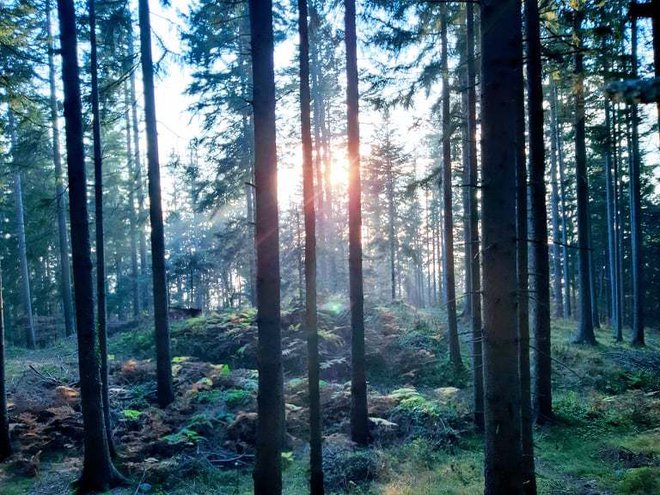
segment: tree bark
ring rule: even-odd
[[[6,390],[5,386],[6,382],[5,369],[5,338],[4,313],[2,289],[2,270],[0,266],[0,462],[6,460],[13,452],[10,438],[9,425],[9,419]]]
[[[30,281],[29,274],[29,268],[27,258],[27,252],[25,226],[25,218],[23,198],[22,177],[18,160],[18,141],[16,133],[16,123],[12,108],[9,108],[9,118],[10,136],[13,164],[15,169],[14,178],[15,211],[16,215],[16,235],[18,243],[18,252],[20,264],[21,282],[21,294],[24,314],[26,320],[24,329],[26,346],[31,349],[36,348],[36,334],[33,319]]]
[[[56,202],[58,233],[58,244],[60,268],[60,290],[62,298],[65,326],[65,336],[74,334],[74,314],[71,290],[71,269],[69,257],[69,245],[66,230],[66,206],[62,167],[62,161],[60,147],[60,133],[58,115],[56,88],[56,74],[54,56],[55,49],[52,32],[51,19],[51,4],[49,0],[46,4],[46,14],[48,49],[50,114],[52,133],[53,160],[56,184]]]
[[[101,394],[109,452],[114,456],[114,444],[112,440],[112,429],[110,419],[110,412],[108,386],[108,361],[107,328],[106,284],[105,249],[103,203],[103,168],[99,95],[96,26],[95,0],[88,0],[90,41],[91,101],[92,99],[94,172],[96,258],[97,282],[96,286],[97,324],[99,342],[101,389]]]
[[[530,153],[530,236],[532,248],[530,252],[531,290],[530,306],[532,331],[534,339],[534,381],[533,385],[534,413],[537,422],[541,422],[552,417],[551,358],[550,297],[549,263],[545,175],[545,156],[542,75],[539,11],[537,0],[525,0],[525,18],[527,45],[527,61],[528,129]],[[527,463],[527,474],[533,478],[525,486],[526,493],[536,493],[536,483],[534,477],[533,456],[531,466]],[[533,449],[533,443],[529,446]]]
[[[552,292],[555,308],[554,314],[556,318],[561,318],[565,317],[564,310],[564,304],[562,288],[563,284],[562,255],[561,245],[559,204],[560,198],[559,194],[558,173],[558,168],[557,131],[554,113],[554,105],[551,94],[551,112],[550,124],[551,128],[550,137],[550,155],[551,159],[550,172],[551,196],[552,247],[552,271],[553,279]],[[553,90],[554,82],[551,82],[551,93]]]
[[[561,236],[562,256],[564,283],[564,292],[563,315],[564,319],[571,318],[573,314],[571,300],[571,288],[572,274],[570,270],[570,259],[568,247],[568,232],[567,219],[565,169],[563,155],[563,146],[562,131],[559,118],[559,100],[557,87],[555,81],[551,78],[551,84],[550,107],[552,124],[553,136],[557,152],[558,174],[561,213],[560,217],[561,221]]]
[[[108,446],[101,395],[101,383],[94,315],[91,250],[90,246],[82,120],[75,12],[73,0],[58,0],[64,95],[64,113],[66,125],[67,162],[68,168],[71,232],[78,352],[82,411],[84,430],[84,449],[83,470],[77,486],[78,493],[104,492],[122,483],[123,479],[117,472],[112,463]]]
[[[129,190],[128,199],[130,231],[131,284],[133,317],[137,319],[140,317],[142,309],[142,296],[140,288],[140,278],[138,254],[138,220],[135,208],[135,157],[132,147],[131,123],[130,112],[131,104],[129,88],[126,85],[124,93],[126,110],[125,114],[126,130],[126,156],[129,181]]]
[[[303,192],[305,224],[305,281],[306,309],[305,318],[308,352],[308,378],[310,414],[310,495],[324,495],[322,461],[322,437],[319,374],[320,374],[319,359],[317,317],[316,250],[316,219],[314,189],[313,149],[311,133],[311,110],[308,15],[307,0],[298,0],[299,17],[298,23],[300,42],[300,92],[301,114],[301,132],[303,151]]]
[[[140,137],[138,111],[138,104],[135,77],[135,70],[131,70],[129,81],[131,104],[131,113],[134,159],[134,174],[133,179],[135,186],[137,198],[137,205],[138,209],[137,222],[139,237],[140,273],[139,285],[141,296],[141,310],[148,308],[147,282],[147,251],[145,230],[144,226],[146,218],[144,204],[145,200],[142,173],[142,163],[140,147]],[[132,57],[135,51],[133,40],[133,28],[131,24],[128,34],[128,51]]]
[[[151,33],[148,0],[139,0],[140,43],[145,105],[145,117],[147,140],[147,152],[149,187],[151,235],[152,267],[157,371],[157,397],[160,407],[167,407],[174,399],[174,393],[172,377],[169,327],[168,316],[168,297],[165,260],[164,229],[162,209],[157,127],[151,41]]]
[[[502,0],[483,3],[481,13],[482,91],[481,95],[482,123],[483,241],[484,327],[485,427],[485,495],[523,493],[520,407],[521,401],[517,338],[516,220],[516,165],[519,154],[517,147],[522,145],[518,133],[521,98],[522,62],[521,1]]]
[[[447,302],[446,308],[447,312],[449,352],[450,361],[457,371],[463,368],[461,359],[457,325],[456,308],[455,273],[453,243],[454,239],[453,228],[451,155],[451,137],[449,75],[448,60],[448,43],[447,39],[448,21],[447,6],[443,3],[440,7],[441,37],[442,95],[442,147],[443,151],[442,168],[443,174],[442,183],[444,219],[443,226],[443,248],[445,259],[444,277]]]
[[[632,304],[633,321],[632,326],[632,346],[645,346],[644,321],[644,294],[642,241],[641,214],[641,184],[640,177],[641,161],[639,148],[638,109],[636,104],[632,104],[630,108],[631,112],[631,138],[632,150],[630,164],[630,206],[631,240],[632,286],[633,299]],[[631,26],[631,44],[632,74],[633,78],[637,78],[637,23],[634,17]],[[654,35],[658,34],[655,28],[658,21],[654,20]],[[658,59],[656,55],[656,63]]]
[[[619,293],[621,281],[619,277],[618,267],[619,249],[618,251],[617,202],[617,192],[615,176],[613,169],[617,167],[613,156],[611,105],[606,100],[605,105],[605,114],[607,133],[606,132],[605,155],[605,161],[604,165],[605,173],[607,213],[609,269],[610,284],[611,326],[614,331],[614,335],[617,342],[623,341],[622,328],[621,308],[619,304]]]
[[[256,463],[253,475],[255,495],[278,494],[282,493],[281,460],[281,441],[284,429],[283,404],[283,382],[281,356],[280,321],[280,283],[276,137],[274,65],[273,52],[272,0],[250,0],[251,53],[252,57],[255,161],[256,221],[258,357],[259,371],[258,415]]]
[[[361,230],[362,226],[361,200],[359,116],[359,105],[356,22],[356,0],[344,0],[345,12],[345,34],[347,69],[347,119],[349,178],[348,190],[349,216],[349,275],[352,339],[352,370],[351,393],[352,402],[351,417],[351,439],[359,445],[367,445],[370,440],[367,406],[367,394],[364,325],[364,307]]]
[[[467,145],[469,174],[468,192],[469,234],[466,246],[466,255],[469,259],[471,283],[471,307],[470,316],[472,339],[472,370],[474,393],[473,403],[475,423],[478,429],[483,430],[484,424],[484,407],[482,342],[483,338],[481,296],[481,260],[479,231],[478,190],[477,140],[476,135],[477,122],[476,115],[476,89],[474,9],[473,3],[467,3],[466,30],[467,40],[466,44],[467,60],[467,113],[468,141]]]
[[[584,78],[582,28],[583,12],[579,10],[574,10],[574,30],[577,44],[574,58],[575,62],[574,73],[575,131],[577,199],[577,223],[579,251],[578,256],[579,261],[580,303],[580,322],[576,342],[592,345],[596,343],[592,318],[590,250],[589,238],[590,222],[589,215],[588,176],[586,158],[585,123]]]

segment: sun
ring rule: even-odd
[[[296,201],[301,201],[302,191],[302,151],[301,146],[297,146],[280,157],[278,167],[278,199],[281,207],[285,207]],[[341,149],[334,149],[331,156],[330,163],[329,178],[332,189],[339,193],[347,188],[348,184],[348,164]],[[322,162],[322,180],[325,180],[327,176],[324,164]],[[317,177],[315,169],[315,182]]]

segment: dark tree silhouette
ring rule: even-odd
[[[447,302],[446,306],[447,312],[449,353],[450,361],[456,370],[462,370],[458,333],[456,311],[455,268],[454,263],[454,245],[452,198],[451,147],[451,128],[449,75],[448,58],[448,42],[447,38],[448,26],[447,6],[443,3],[440,7],[441,39],[442,101],[442,169],[443,225],[444,236],[443,240],[444,262],[445,266],[444,278]]]
[[[58,234],[58,244],[60,268],[60,289],[62,294],[66,336],[74,334],[74,313],[71,289],[71,267],[69,257],[69,245],[66,230],[66,207],[62,161],[60,146],[60,132],[58,114],[56,82],[56,73],[54,57],[55,48],[53,40],[51,21],[51,1],[47,0],[46,5],[46,14],[48,49],[50,116],[52,132],[52,138],[53,160],[56,184],[56,199]]]
[[[90,39],[90,61],[92,110],[93,122],[92,126],[93,138],[95,206],[96,268],[96,281],[97,327],[99,343],[101,390],[105,425],[110,453],[114,456],[114,445],[112,439],[108,386],[108,357],[107,334],[106,283],[105,249],[103,203],[103,167],[100,116],[96,27],[96,9],[95,0],[88,0]]]
[[[310,413],[310,494],[315,495],[324,494],[322,459],[322,443],[319,376],[319,359],[317,317],[316,231],[316,219],[314,189],[314,168],[311,129],[311,107],[308,15],[307,0],[298,0],[298,23],[300,42],[300,94],[301,116],[301,132],[303,151],[303,193],[305,224],[305,284],[306,306],[305,321],[308,350],[308,378]]]
[[[253,83],[253,101],[255,157],[256,232],[258,355],[259,377],[257,443],[256,462],[253,475],[254,481],[254,491],[256,495],[277,494],[282,493],[281,458],[281,447],[284,428],[283,419],[283,379],[282,375],[280,325],[280,283],[276,135],[274,66],[273,55],[273,17],[271,0],[249,0]]]
[[[359,137],[359,102],[357,54],[356,15],[355,0],[345,0],[345,29],[347,85],[348,150],[349,170],[348,184],[349,234],[349,275],[352,339],[352,370],[351,393],[352,400],[351,419],[351,439],[360,445],[367,445],[370,439],[368,421],[364,326],[364,305],[361,230],[362,226],[361,209],[361,191]]]
[[[481,43],[482,67],[481,72],[483,220],[484,359],[485,405],[485,494],[522,494],[522,465],[520,407],[521,403],[517,337],[516,217],[515,177],[520,143],[518,131],[522,91],[521,1],[500,0],[482,4],[481,14]]]
[[[168,300],[165,258],[164,231],[160,179],[160,168],[158,152],[158,140],[156,115],[150,20],[148,0],[139,0],[140,48],[143,79],[146,129],[149,190],[149,211],[150,215],[154,312],[157,371],[157,397],[160,407],[167,407],[174,399],[171,363],[170,338],[168,316]]]
[[[66,127],[66,142],[69,185],[69,194],[75,301],[82,413],[84,429],[84,449],[83,470],[77,486],[78,493],[104,492],[124,481],[115,469],[111,460],[107,440],[101,396],[100,370],[94,316],[91,250],[90,246],[82,120],[75,12],[73,0],[58,0],[64,98],[64,112]]]
[[[591,290],[590,237],[589,233],[590,229],[587,164],[586,155],[585,120],[583,43],[582,26],[584,12],[577,8],[573,13],[574,30],[576,42],[574,61],[574,75],[575,133],[575,149],[578,241],[579,279],[580,322],[576,342],[592,345],[596,343],[593,325],[593,320]]]

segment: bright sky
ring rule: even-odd
[[[165,65],[156,80],[157,115],[159,128],[159,151],[162,165],[165,163],[173,150],[187,157],[187,146],[191,139],[200,134],[201,125],[187,110],[192,105],[191,97],[185,95],[186,86],[191,82],[190,69],[169,56]],[[183,47],[180,41],[179,30],[183,28],[182,14],[188,12],[190,2],[185,0],[171,0],[171,7],[163,8],[159,2],[151,1],[154,59],[159,60],[162,54],[161,41],[171,53],[183,55]],[[301,152],[299,143],[285,143],[280,137],[278,141],[280,206],[285,208],[301,185]],[[360,117],[362,149],[363,157],[369,152],[368,143],[377,123],[381,121],[381,116],[362,105]],[[275,61],[276,69],[290,65],[297,55],[297,36],[292,36],[275,47]],[[392,117],[393,126],[397,127],[401,136],[405,136],[414,123],[414,111],[394,110]],[[346,169],[345,150],[336,150],[332,153],[335,157],[333,172],[333,182],[339,186],[346,183]],[[418,148],[424,133],[416,131],[413,140],[407,139],[403,144],[412,152]],[[172,191],[172,181],[163,169],[163,186],[165,195]],[[280,104],[277,109],[278,117],[286,121],[287,113],[296,114]],[[362,66],[371,65],[369,57],[360,49],[358,63]]]
[[[191,80],[189,68],[169,56],[156,81],[157,114],[159,127],[159,148],[162,165],[166,162],[173,150],[186,157],[188,144],[193,137],[199,135],[201,127],[197,121],[187,110],[191,105],[191,97],[185,95],[186,88]],[[171,0],[171,7],[163,8],[160,2],[151,1],[154,54],[155,60],[161,59],[161,41],[174,55],[183,55],[183,49],[180,42],[179,32],[183,27],[182,15],[188,11],[191,2],[184,0]],[[286,143],[278,137],[280,203],[283,208],[291,202],[291,197],[300,186],[301,174],[301,152],[299,143]],[[411,110],[395,109],[391,115],[392,124],[403,139],[403,144],[414,156],[416,150],[421,149],[421,141],[430,130],[428,126],[420,129],[412,129],[416,118],[427,117],[429,99],[421,94],[416,105]],[[360,115],[360,126],[363,157],[369,152],[368,143],[377,123],[381,121],[381,115],[370,110],[363,103]],[[656,178],[656,192],[660,195],[660,157],[657,133],[651,133],[641,147],[647,151],[646,160],[653,165]],[[297,37],[293,36],[276,46],[275,55],[276,68],[288,65],[295,61],[297,50]],[[336,149],[333,153],[336,161],[333,181],[338,185],[346,182],[345,150]],[[374,67],[372,56],[378,56],[383,61],[382,54],[366,53],[359,45],[358,63],[360,67]],[[296,112],[279,105],[277,109],[279,117],[286,121],[289,113],[293,116]],[[174,185],[164,170],[164,193],[168,194]],[[649,123],[655,118],[655,105],[645,105],[642,111],[650,114]],[[420,169],[427,164],[421,161]],[[647,32],[642,31],[642,39]],[[649,55],[643,54],[644,59]]]

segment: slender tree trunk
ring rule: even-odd
[[[331,186],[327,181],[328,177],[323,175],[323,165],[327,160],[328,148],[326,144],[326,127],[324,93],[322,85],[320,53],[318,49],[320,33],[319,32],[321,19],[315,7],[311,4],[310,9],[311,16],[310,23],[310,70],[313,111],[314,149],[314,169],[316,178],[315,191],[317,210],[317,222],[319,238],[324,248],[320,251],[319,270],[322,279],[335,278],[329,274],[335,273],[330,264],[332,249],[329,245],[329,229],[332,225],[329,216],[329,211],[325,202],[325,192],[329,192]],[[333,284],[331,280],[326,287],[333,291]],[[323,187],[325,183],[325,191]]]
[[[66,127],[67,161],[68,167],[71,233],[77,333],[82,412],[84,429],[84,448],[83,471],[77,487],[79,493],[104,492],[123,482],[123,478],[117,473],[112,463],[108,446],[101,394],[100,370],[94,316],[91,252],[90,248],[82,117],[77,49],[75,9],[73,0],[58,0],[64,95],[64,112]]]
[[[562,290],[562,280],[563,276],[562,263],[559,210],[559,191],[557,161],[557,132],[552,102],[551,104],[551,136],[550,140],[551,150],[550,183],[551,185],[551,210],[552,232],[552,265],[553,281],[552,290],[555,307],[555,317],[560,318],[565,317],[564,312],[564,304]]]
[[[13,164],[15,169],[14,182],[15,207],[16,211],[16,236],[18,240],[18,251],[20,263],[21,283],[21,292],[24,315],[26,320],[25,325],[25,342],[27,347],[31,349],[36,348],[36,334],[33,319],[29,268],[27,258],[27,252],[25,226],[25,218],[23,198],[22,177],[18,162],[18,158],[16,128],[16,124],[12,109],[10,107],[9,114],[9,122],[12,154],[13,158]]]
[[[0,463],[8,458],[13,452],[11,444],[9,429],[9,419],[6,390],[5,386],[6,382],[5,369],[5,339],[4,312],[2,290],[2,270],[0,266]]]
[[[393,302],[396,298],[396,248],[395,225],[395,213],[394,180],[391,161],[388,156],[386,160],[386,190],[388,205],[388,238],[390,265],[390,277],[391,299]],[[390,149],[389,136],[388,130],[387,143],[388,150]]]
[[[282,412],[284,408],[280,329],[280,283],[276,137],[274,66],[273,51],[272,0],[250,0],[251,49],[253,77],[253,95],[255,162],[257,274],[259,391],[258,396],[258,415],[256,463],[253,475],[254,481],[254,494],[259,495],[273,494],[278,495],[282,492],[281,453],[284,419]]]
[[[164,231],[161,194],[157,127],[151,42],[150,18],[148,0],[139,0],[139,13],[141,56],[144,92],[149,186],[153,288],[157,370],[157,397],[160,407],[167,407],[174,399],[174,393],[172,377],[168,314],[168,300],[165,258]]]
[[[97,277],[96,291],[97,313],[97,326],[99,342],[101,389],[101,394],[106,432],[109,451],[114,457],[114,444],[112,440],[108,386],[107,314],[106,301],[106,276],[103,201],[103,171],[99,95],[96,28],[95,0],[88,0],[90,39],[90,58],[91,92],[93,123],[93,135],[95,210],[96,263]]]
[[[52,133],[53,160],[56,184],[56,201],[58,232],[58,242],[60,269],[60,290],[62,298],[65,324],[65,336],[74,334],[74,314],[71,290],[71,272],[68,241],[66,230],[66,206],[60,147],[60,133],[58,115],[56,88],[56,74],[54,56],[55,49],[52,35],[51,16],[51,4],[48,0],[46,6],[46,14],[48,45],[49,80],[50,100],[50,113]]]
[[[589,238],[590,222],[589,215],[588,176],[586,160],[584,78],[582,31],[582,21],[585,14],[580,10],[574,10],[574,29],[577,45],[575,53],[574,81],[576,170],[577,196],[577,222],[579,253],[578,252],[580,283],[580,322],[576,342],[592,345],[596,343],[592,318],[591,282],[590,249]]]
[[[126,111],[125,115],[126,127],[126,146],[127,156],[126,156],[129,180],[128,185],[129,189],[128,200],[129,212],[130,234],[131,280],[131,286],[133,317],[136,319],[140,317],[142,309],[142,301],[139,281],[140,275],[139,271],[138,248],[138,221],[135,208],[135,170],[134,155],[132,147],[130,109],[130,95],[128,87],[125,87],[125,101]]]
[[[623,339],[623,321],[625,317],[624,276],[624,257],[625,253],[624,248],[623,204],[623,186],[619,178],[621,169],[623,166],[622,152],[618,136],[621,136],[620,119],[620,109],[617,104],[617,110],[613,115],[615,122],[613,122],[616,137],[614,143],[614,172],[613,176],[614,182],[614,200],[616,231],[617,253],[617,270],[619,282],[617,289],[618,291],[617,297],[618,301],[620,320],[617,328],[617,335],[621,334],[621,339]]]
[[[521,402],[517,339],[516,220],[515,168],[519,154],[516,147],[521,145],[518,134],[519,108],[522,104],[520,87],[522,67],[521,1],[503,1],[483,3],[481,13],[481,55],[482,59],[481,98],[482,120],[483,246],[484,321],[485,433],[485,495],[523,494],[520,406]]]
[[[466,27],[467,39],[467,88],[468,164],[469,168],[468,183],[468,191],[469,235],[466,246],[466,255],[469,259],[472,296],[470,300],[472,305],[470,313],[471,319],[472,345],[472,368],[474,395],[474,419],[478,429],[483,430],[484,424],[484,405],[482,344],[483,338],[481,296],[481,261],[479,227],[479,218],[477,188],[478,180],[477,146],[476,129],[477,125],[476,112],[476,76],[474,46],[475,42],[474,7],[472,3],[467,3]]]
[[[518,304],[517,313],[519,365],[521,401],[520,408],[522,461],[521,468],[523,493],[536,494],[534,470],[531,391],[530,339],[529,250],[528,173],[525,148],[525,84],[522,70],[517,75],[516,90],[518,94],[517,102],[516,165],[516,262],[518,286],[517,291]],[[527,71],[529,84],[534,84],[537,75],[534,58],[533,35],[531,41],[528,31],[527,48]],[[538,150],[533,149],[535,144],[532,139],[537,131],[532,125],[536,123],[530,119],[530,146],[535,154],[531,159],[538,158]],[[525,0],[525,26],[528,30],[530,7],[527,0]],[[529,94],[529,105],[536,105],[531,96],[538,97],[536,87],[532,87]],[[543,115],[541,110],[540,114],[541,120]]]
[[[572,318],[571,289],[571,283],[572,277],[570,269],[570,260],[568,246],[568,235],[567,218],[565,170],[563,156],[563,147],[562,130],[560,126],[559,115],[559,102],[558,93],[555,81],[551,78],[551,89],[550,108],[551,112],[552,126],[557,153],[561,215],[561,231],[562,255],[564,282],[564,289],[563,318]]]
[[[638,109],[636,104],[632,104],[630,108],[631,112],[631,124],[632,128],[631,137],[632,150],[630,164],[630,201],[631,245],[633,313],[632,336],[632,344],[636,346],[645,346],[644,323],[644,294],[642,241],[641,194],[641,183],[640,178],[641,161],[639,148]],[[634,17],[631,24],[632,71],[633,78],[637,78],[637,23]],[[654,35],[658,34],[656,28],[657,20],[654,20]],[[656,63],[658,59],[656,54]]]
[[[352,338],[352,370],[351,393],[352,400],[351,419],[351,439],[359,445],[366,445],[370,440],[367,406],[367,395],[364,326],[364,308],[361,229],[362,228],[359,135],[359,102],[357,56],[356,13],[356,0],[344,0],[345,12],[345,36],[347,67],[347,94],[349,182],[348,186],[349,218],[349,274]]]
[[[147,251],[145,230],[144,226],[146,218],[144,205],[145,201],[144,190],[142,176],[142,163],[140,147],[140,134],[139,129],[138,106],[135,77],[135,70],[131,70],[129,81],[131,104],[131,111],[133,142],[134,160],[134,182],[137,196],[138,216],[137,220],[138,224],[139,240],[140,268],[140,278],[139,282],[142,306],[141,309],[148,308],[147,281]],[[133,41],[133,29],[131,24],[128,35],[128,50],[131,57],[135,52]]]
[[[305,319],[307,335],[308,357],[308,378],[310,414],[310,495],[324,495],[322,461],[322,441],[319,372],[319,359],[317,317],[316,256],[316,219],[314,191],[313,149],[311,132],[309,44],[307,0],[298,0],[299,17],[298,22],[300,42],[300,90],[301,112],[301,132],[303,151],[303,185],[305,224],[305,275],[306,309]]]
[[[530,303],[532,332],[534,337],[534,381],[533,386],[534,414],[538,423],[552,417],[550,300],[549,264],[545,175],[545,156],[542,75],[539,11],[537,0],[525,0],[525,20],[527,44],[527,59],[528,125],[530,156],[530,236],[532,249],[530,253],[531,293]],[[531,479],[524,485],[526,493],[536,493],[536,482],[534,476],[533,443],[530,437],[527,447],[530,451],[524,453],[527,458],[532,453],[531,462],[526,458],[526,473]],[[531,437],[531,417],[528,428]]]
[[[617,206],[616,165],[616,159],[614,158],[611,109],[609,102],[605,102],[605,107],[607,134],[606,136],[605,171],[607,210],[609,267],[610,285],[611,323],[615,338],[619,342],[623,341],[621,310],[619,303],[620,280],[618,269],[618,259],[620,255],[618,245]]]
[[[447,301],[447,310],[449,353],[451,363],[457,371],[462,369],[462,365],[458,335],[456,311],[455,274],[453,243],[452,179],[451,168],[451,133],[449,87],[448,46],[447,38],[448,24],[447,6],[443,3],[440,7],[441,11],[441,45],[442,87],[442,146],[443,152],[442,167],[443,173],[442,184],[444,219],[443,223],[445,264],[444,277]]]
[[[589,222],[589,255],[590,277],[591,309],[592,307],[592,321],[594,329],[601,329],[598,303],[598,294],[596,284],[596,275],[597,277],[596,268],[594,262],[594,253],[591,228],[591,222]]]
[[[461,58],[460,62],[465,68],[462,73],[465,85],[461,92],[461,97],[462,115],[463,121],[461,126],[462,140],[463,184],[462,194],[463,198],[463,236],[465,248],[464,249],[464,287],[463,316],[467,321],[471,320],[471,313],[472,305],[471,298],[473,297],[471,269],[470,246],[471,241],[470,234],[470,153],[469,148],[470,144],[469,103],[469,81],[467,63],[468,54],[467,51],[467,35],[465,40],[461,45]]]

